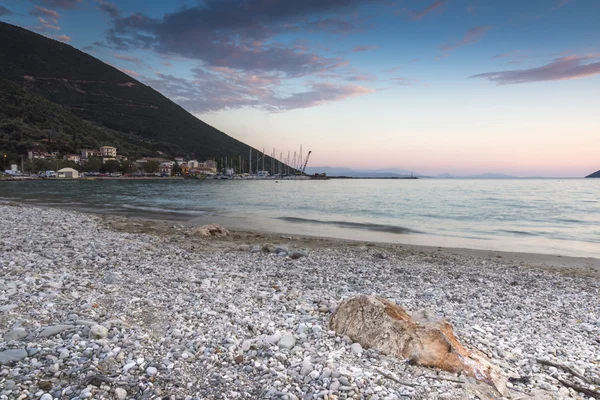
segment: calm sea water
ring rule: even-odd
[[[0,199],[21,201],[102,213],[123,214],[182,221],[193,224],[215,221],[236,228],[354,239],[428,245],[582,256],[600,257],[600,180],[587,179],[431,180],[340,180],[318,181],[187,181],[43,181],[18,183],[0,182]]]

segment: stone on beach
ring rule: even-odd
[[[230,234],[229,230],[222,225],[214,224],[207,224],[209,225],[204,225],[197,228],[193,231],[193,235],[197,236],[206,237],[217,237],[217,238],[229,236]]]
[[[7,332],[4,336],[4,341],[7,342],[18,340],[19,340],[26,337],[27,336],[27,332],[25,328],[20,327],[16,327]]]
[[[285,334],[278,342],[278,346],[285,349],[291,349],[295,346],[296,342],[295,337],[291,334]]]
[[[66,330],[68,330],[74,328],[74,326],[72,325],[66,325],[63,324],[59,325],[49,326],[42,330],[39,335],[41,337],[51,337],[56,335]]]
[[[454,334],[452,326],[448,322],[416,321],[406,310],[392,302],[380,297],[362,295],[343,301],[331,316],[329,327],[341,335],[347,335],[353,340],[365,346],[399,358],[404,358],[418,365],[437,368],[454,373],[460,372],[493,385],[501,395],[505,393],[507,380],[498,367],[494,366],[486,357],[475,351],[469,351],[460,343]],[[353,352],[358,353],[358,349],[352,348]]]
[[[101,339],[107,337],[108,333],[108,329],[105,327],[101,325],[95,325],[90,328],[89,334],[88,334],[91,339]]]
[[[1,351],[0,354],[0,365],[8,364],[8,363],[16,361],[19,361],[27,357],[28,355],[27,351],[23,349],[8,349],[10,350]]]

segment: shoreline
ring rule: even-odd
[[[293,242],[298,245],[311,249],[328,248],[364,247],[400,253],[407,252],[414,254],[434,254],[441,253],[460,256],[514,263],[524,266],[573,273],[600,278],[600,258],[567,256],[525,252],[473,249],[468,248],[436,246],[356,240],[321,236],[301,235],[289,235],[276,232],[257,230],[246,230],[234,228],[224,225],[228,229],[235,235],[231,237],[213,239],[217,242],[240,244],[258,244],[266,240],[275,243]],[[181,221],[166,221],[146,219],[132,216],[118,216],[106,214],[101,214],[108,227],[122,231],[136,233],[149,232],[162,235],[176,235],[200,225],[196,224],[187,224]],[[210,222],[218,224],[218,217]]]
[[[266,239],[275,242],[284,242],[291,238],[311,248],[339,247],[353,247],[366,246],[391,251],[409,251],[415,253],[423,252],[429,254],[441,252],[454,255],[480,258],[490,260],[496,259],[544,269],[562,270],[595,277],[600,277],[600,257],[579,257],[566,255],[504,250],[483,249],[455,246],[442,246],[341,238],[329,236],[298,234],[261,229],[249,230],[241,228],[238,224],[230,225],[227,217],[211,216],[192,217],[188,218],[171,213],[167,215],[156,214],[151,217],[144,217],[135,213],[125,215],[116,213],[102,212],[96,212],[91,209],[83,210],[54,205],[26,204],[12,201],[8,201],[1,204],[19,207],[52,208],[74,212],[99,216],[107,222],[112,227],[111,223],[115,223],[122,230],[135,233],[146,233],[139,230],[135,225],[142,223],[145,229],[155,234],[176,234],[181,233],[181,228],[173,228],[173,224],[190,229],[207,224],[217,224],[222,225],[238,236],[239,240],[231,237],[220,239],[226,242],[236,241],[240,244],[245,240],[251,243],[256,243],[261,239]]]
[[[0,204],[0,290],[0,365],[0,397],[15,398],[24,393],[55,398],[113,398],[146,397],[267,399],[344,398],[511,399],[557,400],[582,398],[575,390],[564,387],[555,378],[570,379],[569,375],[540,364],[539,359],[565,364],[591,379],[599,379],[600,305],[597,301],[600,279],[584,274],[572,259],[563,267],[540,268],[493,253],[416,246],[392,245],[236,231],[223,238],[201,236],[193,227],[174,222],[146,220],[45,207]],[[329,330],[329,316],[343,300],[362,294],[375,294],[395,302],[411,312],[423,312],[448,321],[465,347],[483,354],[511,380],[503,398],[491,386],[462,375],[414,365],[406,360],[389,357],[365,346],[358,350],[352,340]],[[291,256],[295,250],[302,253],[298,259]]]

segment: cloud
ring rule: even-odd
[[[143,79],[145,83],[159,91],[192,113],[204,113],[227,109],[237,109],[247,107],[252,107],[271,112],[280,112],[295,109],[312,107],[374,92],[376,90],[356,85],[349,85],[311,82],[306,84],[308,90],[285,94],[276,89],[281,85],[282,75],[278,73],[272,73],[257,75],[237,71],[224,67],[215,67],[208,69],[199,67],[192,70],[195,78],[191,81],[166,74],[157,73],[155,79]]]
[[[48,21],[41,17],[38,17],[38,21],[41,25],[32,27],[34,29],[41,32],[46,32],[49,30],[61,30],[60,26],[56,25],[54,25]]]
[[[417,58],[410,60],[409,63],[415,63],[425,60],[422,58]]]
[[[449,43],[444,45],[440,46],[440,49],[444,51],[450,51],[463,46],[479,42],[492,27],[490,26],[477,26],[467,31],[462,39],[458,41]]]
[[[52,18],[56,20],[60,18],[60,14],[58,12],[37,6],[36,6],[29,11],[29,15],[40,17],[43,17]]]
[[[377,46],[368,46],[364,45],[366,46],[357,46],[352,49],[353,52],[365,52],[373,50],[375,50],[379,47]]]
[[[160,64],[166,67],[171,68],[173,67],[173,64],[172,63],[167,61],[168,62],[163,62]]]
[[[107,15],[112,18],[116,18],[120,17],[120,11],[119,7],[115,4],[101,0],[98,0],[99,4],[99,9]]]
[[[66,43],[71,41],[71,38],[68,36],[63,34],[63,35],[58,36],[54,37],[58,40],[62,41]]]
[[[345,80],[354,82],[365,81],[376,81],[377,79],[375,76],[371,75],[362,74],[358,74],[356,75],[352,75],[345,78]]]
[[[114,57],[121,60],[130,62],[138,64],[141,64],[142,62],[140,58],[132,56],[127,55],[115,54],[114,53]]]
[[[471,76],[470,78],[484,78],[501,85],[537,82],[542,81],[550,81],[576,79],[588,77],[600,74],[600,53],[580,56],[572,55],[556,59],[550,63],[543,66],[534,68],[517,70],[512,70],[484,73]]]
[[[556,8],[561,8],[569,3],[572,0],[557,0],[556,3]]]
[[[275,36],[302,31],[348,33],[358,28],[356,8],[360,3],[371,3],[365,0],[309,0],[292,2],[269,0],[205,0],[202,5],[179,10],[159,18],[152,18],[140,13],[114,20],[106,38],[109,45],[120,50],[135,48],[151,49],[161,54],[170,54],[201,61],[210,66],[226,66],[246,71],[281,71],[293,78],[345,65],[345,61],[338,58],[325,57],[294,46],[284,46],[272,40]]]
[[[0,16],[9,15],[13,14],[12,11],[5,7],[1,5],[0,6]]]
[[[509,64],[520,64],[524,62],[529,56],[527,53],[519,51],[511,51],[504,53],[498,54],[492,57],[492,59],[510,59]]]
[[[53,8],[61,8],[66,9],[75,8],[80,2],[81,4],[81,0],[37,0],[36,2],[40,3],[46,6]],[[32,1],[34,0],[29,0]]]
[[[438,10],[442,8],[447,2],[447,0],[436,0],[428,6],[421,10],[410,10],[404,9],[396,14],[404,13],[408,14],[413,20],[420,20],[429,14]]]
[[[384,72],[391,73],[395,72],[401,69],[403,67],[399,65],[400,66],[395,66],[388,69],[384,70]]]
[[[135,71],[127,69],[123,69],[119,68],[120,71],[125,73],[131,76],[135,77],[139,77],[141,75]]]
[[[351,83],[323,86],[323,82],[306,84],[306,91],[293,91],[288,88],[297,86],[297,78],[322,79],[326,76],[337,75],[336,79],[350,81],[366,81],[372,78],[348,68],[349,62],[338,56],[321,54],[310,47],[309,41],[276,40],[280,37],[316,32],[320,34],[350,34],[361,30],[366,19],[361,17],[357,7],[363,4],[372,4],[374,0],[314,0],[294,1],[272,0],[204,0],[199,5],[183,8],[158,18],[139,13],[113,19],[106,35],[104,45],[122,52],[138,49],[152,50],[166,59],[183,59],[187,62],[198,61],[198,67],[193,69],[194,79],[182,79],[166,74],[139,78],[189,110],[198,113],[232,108],[249,107],[275,112],[313,106],[373,91]]]

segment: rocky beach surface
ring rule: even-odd
[[[328,323],[332,312],[342,300],[361,294],[382,296],[410,310],[446,318],[465,347],[482,352],[509,377],[507,399],[590,399],[600,388],[600,282],[596,275],[582,274],[580,270],[534,268],[522,262],[440,252],[411,250],[398,246],[345,245],[309,246],[297,238],[279,237],[266,243],[261,235],[226,238],[198,235],[193,228],[171,224],[169,234],[146,228],[146,222],[119,220],[56,209],[0,205],[0,399],[314,399],[495,399],[501,397],[493,388],[472,378],[413,365],[405,360],[389,357],[329,330]],[[565,380],[590,391],[586,393],[565,386]]]

